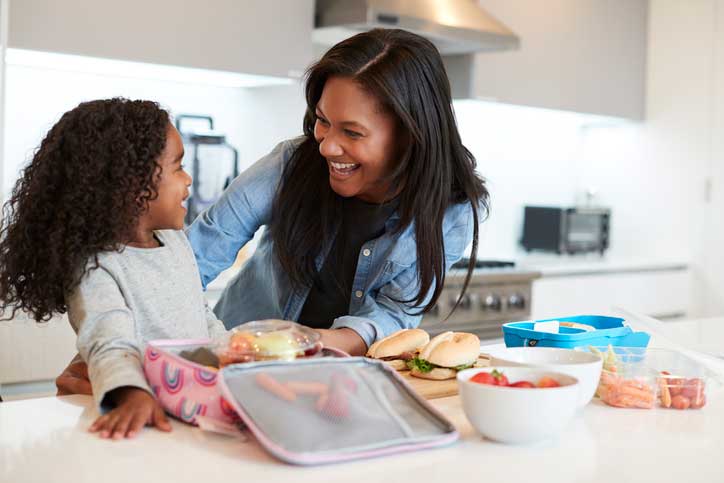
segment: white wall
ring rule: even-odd
[[[576,200],[580,143],[580,127],[582,116],[541,109],[527,108],[475,101],[455,101],[455,110],[463,142],[476,158],[479,172],[487,181],[491,199],[491,216],[482,227],[479,254],[479,258],[515,258],[518,254],[518,243],[522,228],[523,206],[527,204],[552,205],[572,205]]]

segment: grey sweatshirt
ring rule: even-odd
[[[69,320],[77,334],[77,347],[80,355],[87,363],[95,401],[99,408],[108,408],[104,398],[111,390],[124,386],[138,387],[153,394],[145,378],[142,365],[146,342],[156,339],[182,339],[215,337],[225,333],[225,328],[209,308],[203,293],[196,261],[190,245],[183,231],[161,230],[154,232],[164,246],[144,249],[126,246],[122,252],[104,252],[98,255],[99,267],[88,272],[82,279],[79,286],[67,298]]]

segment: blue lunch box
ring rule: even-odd
[[[582,346],[606,346],[645,347],[649,344],[650,334],[643,332],[633,332],[631,328],[624,324],[625,320],[621,318],[595,315],[581,315],[530,321],[511,322],[503,325],[504,340],[507,347],[519,347],[523,346],[536,347],[543,347],[574,348]],[[595,330],[589,331],[580,328],[560,326],[558,334],[534,330],[534,323],[550,321],[571,322],[593,326]]]

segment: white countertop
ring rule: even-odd
[[[601,256],[597,253],[574,255],[560,255],[536,253],[515,257],[516,268],[533,270],[541,273],[543,277],[567,276],[591,274],[646,272],[669,270],[687,270],[689,262],[681,259],[665,258],[625,257],[607,255]]]
[[[433,400],[432,404],[447,416],[459,430],[461,437],[458,442],[446,448],[321,467],[295,467],[278,462],[266,454],[254,441],[212,434],[174,421],[171,435],[147,429],[136,440],[118,441],[101,440],[85,431],[96,416],[90,397],[80,396],[27,400],[0,404],[0,481],[12,483],[62,481],[78,483],[157,481],[206,483],[238,481],[308,481],[316,483],[328,481],[413,481],[492,482],[496,481],[575,482],[599,482],[680,481],[688,483],[721,481],[724,474],[724,459],[713,452],[724,447],[724,390],[707,388],[708,404],[704,409],[691,411],[616,409],[595,401],[585,407],[559,439],[526,446],[511,446],[490,442],[477,435],[464,417],[457,397]],[[652,341],[652,346],[668,346],[696,341],[696,337],[678,339],[677,334],[709,331],[708,335],[724,342],[724,318],[682,323],[669,323]],[[705,358],[712,369],[724,376],[724,360]]]

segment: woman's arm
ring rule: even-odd
[[[60,375],[56,378],[55,382],[57,389],[57,396],[71,395],[75,394],[92,395],[92,389],[89,378],[87,364],[82,359],[78,353],[70,362]]]
[[[419,289],[417,261],[408,267],[404,267],[388,282],[378,290],[364,294],[361,303],[355,311],[349,315],[337,318],[332,325],[332,330],[344,328],[353,330],[368,347],[376,340],[399,330],[418,327],[423,315],[409,315],[418,311],[428,303],[432,296],[434,287],[432,287],[419,306],[411,306],[400,301],[416,299]],[[454,225],[444,232],[446,270],[461,258],[472,240],[473,233],[472,210],[460,206]]]
[[[254,235],[259,228],[270,221],[273,198],[282,175],[282,168],[298,145],[298,139],[280,143],[268,154],[242,173],[234,180],[215,204],[199,215],[186,232],[194,252],[204,288],[233,263],[239,251]]]
[[[321,335],[321,341],[325,347],[333,347],[341,350],[353,356],[360,356],[366,353],[368,346],[363,338],[355,330],[345,327],[333,329],[316,329]]]

